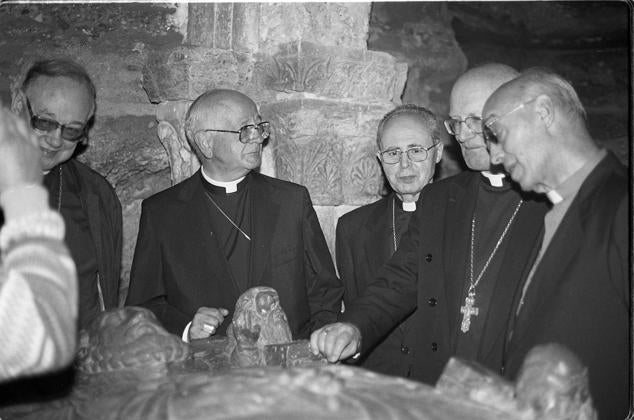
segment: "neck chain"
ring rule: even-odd
[[[233,221],[219,206],[213,199],[210,194],[206,191],[205,190],[205,195],[210,201],[217,209],[230,223],[233,226],[249,241],[251,241],[251,238]]]
[[[60,164],[58,168],[59,180],[58,198],[57,203],[57,211],[59,212],[61,211],[62,199],[62,191],[63,187],[62,178],[62,168]]]
[[[396,235],[395,216],[395,199],[393,196],[392,205],[392,222],[393,242],[393,246],[394,252],[396,252],[397,246]]]
[[[460,307],[460,311],[463,315],[461,326],[461,331],[464,333],[468,332],[470,328],[471,316],[477,316],[479,312],[479,308],[475,307],[476,288],[506,235],[523,202],[521,199],[516,206],[514,211],[507,223],[496,244],[486,261],[483,267],[474,282],[474,250],[476,217],[474,212],[471,225],[470,252],[469,277],[469,287],[464,306]]]

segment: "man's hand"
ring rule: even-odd
[[[358,328],[352,324],[339,322],[327,325],[315,331],[311,334],[310,343],[311,351],[316,355],[321,354],[326,357],[328,361],[332,363],[349,358],[358,352],[361,344],[361,334]]]
[[[189,331],[189,339],[198,339],[207,338],[215,333],[224,320],[224,317],[228,315],[228,310],[223,308],[216,308],[200,307],[194,316]]]
[[[41,154],[36,136],[23,120],[0,105],[0,193],[7,190],[35,184],[41,184],[42,175],[41,160]]]

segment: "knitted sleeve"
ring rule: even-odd
[[[2,255],[0,266],[0,344],[0,381],[61,368],[70,363],[74,356],[76,343],[77,299],[77,282],[75,266],[63,242],[64,230],[63,220],[58,213],[47,210],[10,218],[0,232],[0,248]]]

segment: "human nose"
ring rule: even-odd
[[[464,121],[463,121],[459,124],[458,128],[459,127],[454,136],[458,142],[463,143],[468,140],[474,137],[477,134],[472,130],[470,129]]]
[[[502,164],[503,162],[504,154],[501,147],[499,145],[492,143],[488,143],[489,152],[490,156],[490,160],[491,164],[496,165]]]
[[[410,166],[411,166],[411,160],[409,156],[409,153],[405,152],[402,152],[400,156],[400,160],[399,163],[402,168],[406,168]]]
[[[57,127],[57,128],[51,131],[47,132],[42,136],[44,136],[46,141],[51,147],[56,148],[60,148],[64,145],[64,140],[61,136],[61,127]]]

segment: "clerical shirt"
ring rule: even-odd
[[[90,229],[89,221],[81,199],[79,182],[74,178],[72,170],[65,169],[62,163],[61,182],[61,207],[60,211],[66,227],[64,240],[76,265],[78,281],[79,299],[79,309],[78,313],[79,327],[84,329],[102,310],[97,284],[98,280],[98,270],[96,252]],[[49,193],[49,201],[51,208],[57,210],[60,205],[60,177],[59,166],[56,166],[44,176],[44,185]]]
[[[206,193],[212,198],[213,202],[207,198],[207,202],[213,235],[228,262],[230,274],[241,294],[248,288],[251,264],[251,242],[231,222],[238,226],[243,232],[251,237],[252,231],[252,214],[251,201],[249,195],[249,174],[237,185],[237,190],[229,193],[226,188],[213,185],[205,180],[201,172],[201,177]]]
[[[487,178],[481,175],[474,212],[475,221],[473,282],[475,282],[515,210],[520,198],[518,194],[511,189],[509,182],[505,179],[500,187],[492,186]],[[472,316],[469,331],[463,334],[458,324],[456,335],[456,356],[468,359],[476,359],[480,348],[481,340],[484,334],[484,330],[491,297],[497,281],[505,281],[497,278],[499,273],[509,239],[509,231],[505,236],[476,287],[475,306],[479,312],[477,316]],[[470,283],[469,277],[470,251],[468,251],[465,263],[463,290],[460,306],[464,306]],[[454,222],[458,223],[467,223],[471,226],[472,220]],[[464,319],[461,312],[458,318],[460,322]]]

